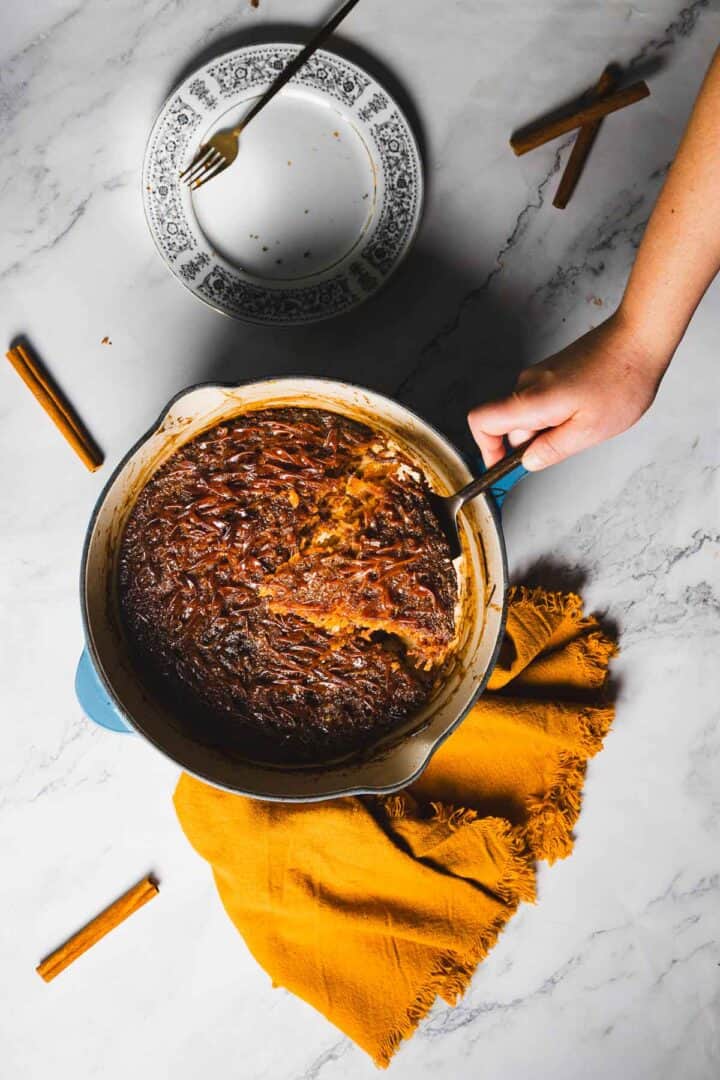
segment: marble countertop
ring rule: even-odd
[[[147,132],[167,92],[195,62],[275,23],[282,39],[328,15],[327,0],[262,0],[257,11],[243,0],[39,0],[4,11],[0,79],[2,228],[0,337],[25,332],[43,354],[107,451],[106,468],[86,474],[7,364],[0,368],[1,597],[2,609],[0,760],[0,1071],[5,1079],[217,1076],[277,1080],[355,1080],[376,1075],[367,1058],[310,1008],[268,982],[223,914],[206,867],[187,846],[172,813],[176,769],[138,740],[97,730],[82,717],[71,686],[82,637],[76,592],[79,555],[88,516],[108,471],[177,390],[198,380],[306,372],[349,378],[402,398],[462,441],[467,406],[510,385],[520,365],[540,359],[604,317],[620,296],[642,229],[720,32],[720,9],[714,0],[631,2],[452,0],[363,1],[346,25],[341,46],[387,72],[415,108],[427,157],[428,206],[416,250],[391,285],[368,305],[336,321],[291,331],[245,326],[215,314],[193,298],[162,266],[143,219],[138,176]],[[591,763],[574,855],[539,875],[539,904],[521,908],[457,1009],[438,1005],[390,1066],[391,1077],[706,1080],[720,1070],[720,730],[718,723],[718,333],[720,282],[705,297],[648,417],[626,435],[521,484],[506,503],[505,527],[513,577],[573,586],[620,632],[617,720],[603,753]],[[551,207],[567,140],[516,159],[507,146],[509,131],[586,88],[610,58],[631,66],[651,83],[651,99],[608,120],[575,198],[564,213]],[[161,880],[161,896],[50,986],[41,983],[34,964],[83,921],[151,869]]]

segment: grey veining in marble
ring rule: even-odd
[[[0,15],[1,326],[6,343],[20,331],[30,336],[102,443],[109,463],[98,475],[86,475],[8,366],[0,368],[0,599],[2,606],[0,758],[0,1075],[8,1080],[60,1077],[247,1077],[253,1080],[348,1080],[375,1075],[366,1057],[303,1003],[269,985],[224,915],[207,872],[178,831],[170,800],[176,771],[136,739],[99,732],[84,720],[72,694],[73,671],[82,642],[76,591],[79,554],[89,512],[109,470],[179,388],[200,380],[303,371],[352,379],[400,396],[469,447],[463,419],[471,403],[510,388],[520,367],[551,353],[612,312],[720,31],[717,0],[592,3],[588,0],[394,0],[362,0],[337,46],[372,66],[412,108],[427,157],[428,204],[417,248],[390,286],[366,307],[334,322],[288,332],[234,324],[196,302],[161,265],[143,220],[139,178],[146,134],[167,92],[200,59],[271,30],[285,38],[324,19],[333,5],[323,0],[261,0],[258,11],[243,0],[40,0],[5,7]],[[522,908],[454,1011],[440,1003],[392,1063],[390,1076],[576,1080],[708,1080],[720,1071],[720,742],[718,695],[719,389],[717,354],[720,284],[704,300],[649,414],[630,433],[521,484],[505,505],[504,520],[513,575],[576,587],[621,635],[622,652],[614,668],[619,714],[603,753],[591,763],[573,857],[540,873],[540,903]],[[651,98],[607,120],[575,196],[564,213],[551,206],[570,140],[560,140],[517,160],[506,145],[511,130],[585,90],[612,59],[650,82]],[[40,958],[88,916],[152,868],[161,877],[162,895],[48,988],[32,970]]]

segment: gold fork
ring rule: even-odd
[[[296,58],[287,64],[283,70],[236,128],[215,133],[206,143],[202,144],[192,161],[180,174],[180,179],[195,190],[224,171],[235,159],[238,153],[239,136],[255,116],[259,113],[308,61],[356,5],[360,0],[348,0],[299,53]]]

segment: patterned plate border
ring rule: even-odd
[[[385,89],[355,64],[322,50],[291,80],[317,93],[332,97],[365,139],[378,171],[378,208],[361,243],[346,260],[304,283],[267,282],[253,277],[215,254],[196,222],[187,188],[179,184],[178,174],[204,132],[237,101],[268,85],[298,51],[298,46],[279,44],[241,48],[214,60],[188,78],[167,100],[152,130],[146,150],[143,172],[143,200],[148,224],[159,251],[174,274],[198,297],[226,314],[255,323],[286,326],[304,324],[332,317],[361,303],[380,288],[408,252],[420,221],[423,188],[421,156],[407,120]]]

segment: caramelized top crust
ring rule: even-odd
[[[428,506],[423,476],[388,438],[342,416],[315,409],[283,408],[250,412],[209,430],[177,451],[146,485],[132,510],[121,545],[119,571],[121,611],[138,663],[147,679],[179,708],[201,738],[231,740],[239,752],[269,760],[320,761],[358,750],[417,710],[427,700],[437,673],[453,645],[457,582],[446,543]]]

